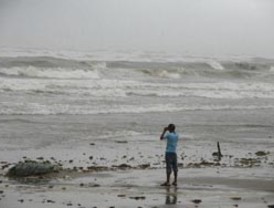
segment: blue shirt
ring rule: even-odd
[[[164,136],[164,139],[168,140],[167,141],[166,152],[175,153],[176,153],[176,149],[179,137],[177,133],[175,132],[169,132]]]

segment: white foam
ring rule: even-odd
[[[160,104],[152,105],[148,104],[143,106],[129,105],[104,105],[96,106],[84,105],[55,104],[47,105],[39,103],[18,103],[4,102],[0,102],[0,115],[20,114],[25,115],[25,114],[36,115],[49,115],[66,114],[70,115],[95,114],[132,113],[136,114],[143,113],[151,113],[170,112],[193,111],[198,111],[196,110],[205,111],[232,110],[245,110],[268,109],[274,109],[274,105],[259,106],[255,105],[205,105],[179,106],[168,104]]]
[[[64,79],[98,79],[100,78],[99,73],[97,70],[91,70],[73,69],[73,70],[61,68],[60,67],[56,68],[39,68],[31,66],[27,66],[29,67],[20,67],[4,68],[0,68],[0,73],[11,76],[35,77],[39,78],[43,78]],[[97,66],[100,67],[102,66]]]
[[[160,72],[159,75],[160,77],[174,79],[179,79],[181,77],[180,74],[176,73],[169,72],[165,70],[164,70]]]
[[[212,60],[207,63],[214,69],[222,71],[224,70],[224,67],[218,62],[214,60]]]

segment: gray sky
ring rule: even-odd
[[[83,50],[108,49],[130,49],[175,52],[181,52],[192,55],[245,55],[274,57],[274,0],[269,0],[0,0],[0,47],[16,47]]]

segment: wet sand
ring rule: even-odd
[[[2,179],[0,186],[3,191],[1,198],[1,207],[27,208],[32,207],[36,207],[40,208],[47,207],[139,207],[251,207],[262,208],[274,204],[274,181],[270,179],[260,179],[252,178],[253,174],[261,170],[244,169],[233,169],[205,168],[191,169],[180,169],[178,186],[164,187],[158,186],[164,178],[164,169],[132,170],[125,170],[83,173],[74,174],[59,178],[43,179],[19,181],[15,180]],[[228,176],[232,172],[237,172],[239,176]]]
[[[188,208],[201,207],[210,208],[214,207],[229,208],[237,207],[250,208],[267,208],[274,204],[274,155],[273,128],[267,120],[263,123],[266,118],[272,119],[271,115],[264,111],[258,112],[242,112],[243,118],[253,122],[234,122],[242,116],[236,113],[217,111],[212,118],[211,113],[197,112],[185,113],[183,117],[170,115],[176,117],[176,123],[184,124],[182,135],[182,139],[179,143],[178,152],[179,173],[178,186],[167,188],[159,186],[165,179],[165,169],[164,156],[165,142],[161,142],[157,133],[162,122],[166,115],[146,114],[140,116],[134,115],[135,122],[132,122],[132,115],[121,115],[69,117],[58,116],[54,117],[8,116],[2,119],[2,124],[5,131],[1,133],[0,170],[0,208],[25,208],[72,207],[76,208],[145,207],[155,208],[166,207],[173,207]],[[3,176],[16,162],[27,159],[57,163],[62,164],[63,170],[58,173],[43,177],[13,179]],[[220,162],[212,154],[217,151],[216,141],[220,141],[223,156]],[[103,135],[98,133],[104,131]],[[220,119],[230,121],[225,122]]]

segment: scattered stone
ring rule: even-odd
[[[94,143],[90,143],[91,146],[94,146],[96,144]]]
[[[40,160],[44,160],[44,158],[42,157],[38,157],[35,159]]]
[[[124,194],[121,194],[117,195],[117,197],[126,197],[126,195]]]
[[[19,199],[18,201],[22,203],[24,202],[24,199]]]
[[[195,199],[191,201],[196,204],[199,204],[203,201],[199,199]]]
[[[231,197],[232,200],[238,201],[242,199],[241,197]]]
[[[71,203],[67,203],[67,206],[72,206],[74,205],[70,202]]]
[[[235,164],[238,165],[245,167],[252,167],[261,163],[261,161],[257,158],[242,158],[240,159],[236,158],[235,160]]]
[[[0,194],[3,194],[5,192],[2,190],[0,190]]]
[[[237,207],[238,207],[238,204],[235,204],[232,206]]]
[[[110,169],[109,168],[105,166],[90,166],[86,168],[90,171],[102,171]]]
[[[84,185],[84,183],[80,183],[80,187],[83,187]]]
[[[93,156],[90,156],[89,159],[92,160],[93,158]]]
[[[136,196],[134,197],[129,197],[130,199],[141,200],[145,200],[147,198],[144,196]]]
[[[69,160],[69,163],[73,163],[73,160]]]
[[[2,165],[2,169],[8,168],[10,165],[11,164],[4,164],[6,165]]]
[[[274,204],[272,205],[268,205],[268,208],[274,208]]]
[[[125,141],[123,141],[119,140],[114,142],[118,143],[123,144],[125,143],[128,143],[128,141],[123,140]]]
[[[50,203],[54,203],[56,202],[52,200],[48,200],[45,202]]]
[[[130,168],[131,168],[131,166],[127,164],[122,164],[118,166],[112,166],[115,167],[123,169]]]
[[[142,164],[138,166],[140,167],[138,168],[145,169],[150,167],[150,164]]]
[[[254,154],[259,157],[265,156],[270,154],[270,152],[259,151]]]
[[[51,185],[49,186],[47,187],[51,189],[55,186]]]
[[[89,183],[88,186],[91,187],[100,187],[100,185],[95,183],[93,184]]]

